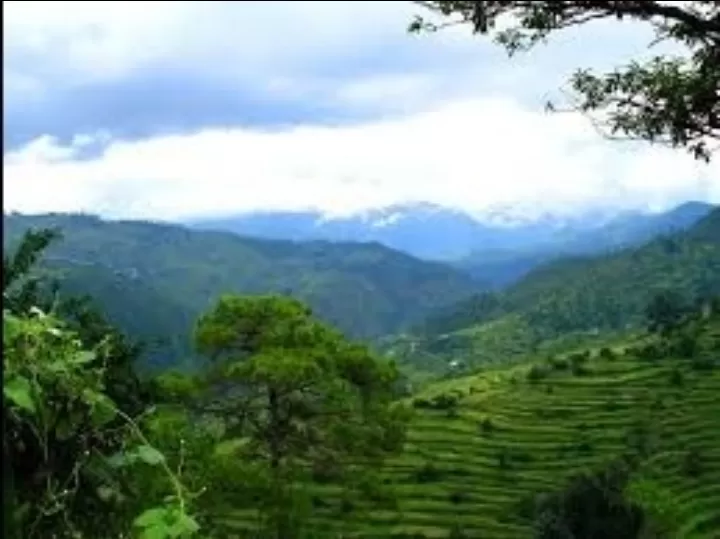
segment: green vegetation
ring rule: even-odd
[[[197,347],[220,363],[209,378],[223,383],[222,400],[211,407],[214,413],[227,420],[235,420],[231,435],[243,443],[234,454],[251,465],[259,485],[244,485],[257,490],[257,508],[276,538],[297,536],[303,523],[288,508],[297,507],[304,490],[300,485],[313,479],[350,485],[352,476],[367,473],[367,468],[378,467],[383,456],[399,449],[403,442],[403,410],[399,405],[391,406],[397,373],[392,365],[386,365],[374,358],[365,347],[347,343],[339,333],[313,319],[308,308],[296,300],[269,297],[247,298],[224,296],[213,310],[200,318],[196,333]],[[210,392],[217,402],[218,388],[211,385]]]
[[[108,222],[84,215],[5,216],[3,275],[3,533],[10,539],[374,538],[471,537],[554,539],[717,539],[720,520],[720,208],[692,227],[633,249],[597,257],[560,260],[543,266],[503,293],[477,294],[470,278],[441,264],[426,263],[375,244],[298,243],[260,240],[144,222]],[[419,3],[487,34],[504,15],[516,16],[496,37],[512,52],[528,47],[560,29],[611,16],[650,22],[659,36],[686,44],[690,57],[635,63],[602,78],[583,71],[572,79],[579,111],[605,111],[612,132],[689,148],[698,158],[710,158],[709,139],[718,138],[719,8],[717,2],[442,2]],[[346,336],[377,339],[391,358],[384,358]],[[151,372],[140,355],[176,369]],[[418,19],[413,29],[435,28]],[[416,334],[390,335],[416,327]]]
[[[667,341],[652,341],[590,354],[573,354],[570,359],[554,358],[434,384],[412,399],[417,414],[410,429],[405,453],[388,467],[386,473],[399,500],[397,513],[377,513],[365,523],[367,537],[448,537],[451,530],[461,530],[469,537],[532,537],[532,522],[550,524],[562,496],[571,497],[577,512],[589,509],[581,497],[586,474],[604,474],[604,466],[614,462],[627,470],[627,487],[617,484],[616,497],[624,493],[628,510],[637,506],[644,510],[645,526],[666,527],[666,535],[649,535],[645,537],[714,537],[720,525],[720,429],[716,420],[720,415],[720,363],[720,320],[694,321]],[[699,347],[693,358],[673,354],[683,335],[692,335]],[[572,537],[640,537],[636,535],[605,535],[585,529]],[[562,490],[568,474],[579,473],[578,480]],[[561,537],[547,528],[534,537]]]
[[[12,250],[27,229],[60,227],[65,237],[48,248],[44,265],[61,283],[61,289],[68,293],[92,296],[114,324],[147,343],[147,353],[157,365],[193,363],[190,335],[195,319],[223,293],[267,294],[290,294],[307,303],[321,317],[353,337],[370,338],[395,332],[420,320],[435,308],[455,302],[473,293],[477,286],[470,277],[441,264],[422,261],[376,244],[336,244],[324,242],[300,243],[243,238],[227,233],[196,231],[177,226],[137,222],[107,222],[91,216],[73,215],[11,216],[4,216],[4,245]]]
[[[647,310],[657,298],[664,297],[689,308],[700,298],[720,294],[720,210],[716,209],[689,230],[654,240],[642,247],[601,256],[560,260],[535,270],[518,283],[502,292],[479,294],[430,316],[416,331],[416,335],[389,341],[385,346],[402,361],[421,364],[426,369],[440,373],[451,359],[461,359],[471,367],[522,359],[532,353],[557,353],[584,346],[605,346],[622,335],[645,327]]]
[[[508,337],[514,332],[533,333],[527,319],[513,313],[459,335],[507,351],[508,358],[530,346],[529,361],[511,367],[500,362],[478,374],[436,382],[411,395],[395,366],[316,318],[305,304],[290,297],[225,295],[195,323],[194,343],[206,362],[194,372],[168,371],[143,382],[131,368],[140,350],[81,299],[54,295],[33,270],[54,235],[37,231],[23,236],[16,251],[4,259],[4,356],[5,434],[5,532],[8,537],[162,538],[189,537],[479,537],[555,538],[570,530],[568,537],[645,537],[712,538],[720,525],[720,432],[716,419],[720,414],[720,300],[708,297],[688,305],[681,295],[663,292],[645,306],[648,332],[641,327],[632,338],[600,332],[593,350],[585,350],[571,333],[533,347]]]

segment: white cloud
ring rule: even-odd
[[[6,107],[33,111],[23,100],[52,99],[55,90],[75,86],[97,88],[113,83],[116,96],[132,73],[147,70],[160,75],[177,70],[229,92],[257,89],[279,102],[296,100],[305,104],[330,103],[376,118],[351,126],[322,127],[323,119],[272,131],[238,126],[132,140],[116,140],[79,133],[71,144],[61,145],[49,133],[4,156],[4,209],[29,212],[84,210],[115,216],[167,218],[265,208],[319,208],[329,212],[347,212],[404,201],[424,200],[479,212],[496,205],[515,205],[528,211],[578,208],[588,204],[650,205],[659,208],[690,197],[720,201],[720,172],[717,161],[707,167],[695,162],[686,153],[641,145],[611,144],[601,140],[582,117],[541,114],[539,104],[575,66],[608,67],[642,53],[649,36],[635,26],[601,23],[559,36],[551,44],[507,62],[501,49],[460,29],[421,37],[406,36],[405,27],[417,9],[408,2],[68,2],[4,1],[4,66]],[[88,159],[81,153],[98,144],[106,145],[101,155]]]
[[[7,94],[19,100],[62,88],[120,81],[138,71],[178,71],[231,88],[251,88],[278,97],[298,97],[337,101],[350,106],[409,109],[408,100],[420,106],[437,102],[438,95],[450,92],[467,96],[479,90],[544,93],[555,88],[569,70],[580,65],[612,65],[617,58],[642,51],[650,36],[636,27],[601,22],[579,32],[568,31],[538,52],[507,62],[503,51],[486,40],[472,37],[468,28],[451,28],[436,34],[408,36],[406,26],[423,9],[407,1],[352,1],[334,2],[304,1],[232,2],[210,1],[46,1],[10,0],[4,2],[4,71]],[[604,43],[602,47],[578,47],[578,37],[587,36],[588,42]]]
[[[237,128],[152,138],[144,140],[109,142],[100,156],[82,160],[77,151],[87,138],[64,147],[46,137],[4,156],[4,210],[28,212],[84,210],[111,216],[174,219],[209,213],[225,213],[264,208],[284,209],[317,208],[332,213],[344,213],[406,201],[429,201],[477,212],[499,205],[513,204],[536,211],[569,211],[599,204],[664,206],[694,197],[720,202],[720,161],[705,166],[681,151],[649,146],[604,142],[582,117],[568,114],[550,115],[525,109],[510,99],[458,100],[426,112],[352,126],[326,127],[307,125],[272,131]]]

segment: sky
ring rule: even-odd
[[[529,53],[511,58],[499,47],[461,27],[422,37],[405,32],[414,14],[426,14],[411,2],[210,2],[3,1],[4,210],[29,213],[80,211],[111,217],[175,220],[256,210],[319,210],[330,215],[342,215],[399,203],[426,202],[449,206],[479,216],[498,209],[532,215],[548,212],[568,214],[599,207],[664,209],[690,199],[720,202],[720,161],[702,165],[680,149],[605,141],[586,118],[573,114],[548,114],[543,107],[578,67],[611,68],[658,52],[646,47],[653,36],[641,25],[601,21],[578,31],[568,31]]]

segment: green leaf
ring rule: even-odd
[[[144,528],[139,535],[139,539],[166,539],[170,537],[169,532],[169,527],[164,523],[152,527]]]
[[[172,537],[182,537],[191,535],[195,533],[201,528],[195,519],[184,513],[180,513],[170,527],[169,534]]]
[[[81,350],[83,351],[79,351],[71,361],[71,363],[77,365],[89,363],[95,360],[97,356],[95,352],[91,351]]]
[[[66,441],[70,439],[73,435],[75,430],[75,426],[69,418],[65,417],[61,417],[58,421],[56,425],[55,432],[56,436],[59,441]]]
[[[111,500],[112,498],[116,496],[116,491],[112,487],[105,485],[100,485],[96,490],[98,496],[102,501],[107,502]]]
[[[167,508],[163,507],[155,507],[145,511],[133,520],[133,526],[141,528],[147,528],[165,524],[169,512]]]
[[[138,458],[147,464],[155,466],[163,462],[165,458],[163,454],[153,447],[148,445],[140,445],[136,450]]]
[[[133,454],[119,452],[112,455],[106,459],[106,462],[111,468],[116,469],[129,465],[135,462],[137,457]]]
[[[32,396],[32,384],[27,378],[17,375],[5,381],[3,386],[3,390],[5,398],[11,401],[20,408],[34,414],[37,410],[35,402]]]
[[[115,418],[116,414],[116,407],[112,400],[103,394],[89,389],[85,389],[82,394],[86,403],[91,406],[91,419],[95,427],[103,426]]]

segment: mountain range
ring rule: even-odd
[[[26,230],[33,228],[60,228],[64,238],[47,250],[42,269],[51,272],[65,291],[75,294],[87,294],[95,298],[112,321],[132,335],[157,342],[151,361],[156,364],[193,356],[189,344],[194,322],[221,294],[290,294],[308,303],[319,316],[355,338],[368,339],[399,331],[418,322],[437,309],[464,299],[479,289],[476,281],[461,271],[441,263],[421,260],[377,243],[349,243],[320,241],[300,242],[241,237],[231,233],[195,230],[182,226],[136,221],[106,221],[94,216],[61,214],[29,215],[4,215],[3,248],[12,250]]]
[[[715,243],[718,211],[702,203],[689,203],[662,214],[627,214],[607,220],[603,225],[591,227],[588,219],[556,227],[549,221],[514,226],[482,225],[488,237],[494,234],[495,248],[448,263],[424,260],[376,241],[300,240],[310,229],[297,229],[294,239],[280,240],[175,225],[136,221],[106,221],[94,216],[74,214],[4,215],[3,249],[12,249],[27,229],[60,227],[65,237],[47,251],[42,270],[52,272],[66,292],[92,295],[117,326],[153,345],[149,362],[158,366],[169,361],[194,361],[189,337],[196,319],[222,293],[262,294],[277,293],[293,295],[308,303],[320,317],[338,327],[350,336],[371,341],[423,327],[446,333],[495,320],[517,320],[517,316],[548,333],[581,330],[598,326],[615,328],[635,318],[647,299],[650,284],[660,274],[668,286],[711,288],[720,273]],[[398,232],[387,237],[420,243],[422,230],[431,229],[428,245],[445,237],[467,242],[474,222],[470,217],[423,206],[418,211],[385,226]],[[266,222],[265,234],[281,234],[297,216],[287,214],[248,218],[256,224]],[[346,231],[383,229],[365,216],[346,221]],[[708,237],[699,248],[696,241],[672,240],[676,235],[703,230]],[[467,236],[452,236],[452,226],[466,227]],[[430,227],[430,223],[446,222],[446,229]],[[496,297],[489,291],[504,287],[505,291]],[[513,347],[523,342],[513,333]],[[342,230],[339,221],[327,230]]]
[[[196,229],[221,230],[252,237],[300,241],[319,240],[349,242],[376,242],[423,259],[446,261],[472,274],[485,286],[504,286],[512,283],[540,264],[567,255],[600,253],[644,243],[657,235],[688,228],[709,212],[715,206],[702,202],[688,202],[666,212],[654,213],[647,211],[591,211],[572,217],[543,216],[531,221],[510,220],[499,213],[478,217],[453,209],[431,204],[413,204],[397,205],[344,217],[327,217],[319,212],[254,212],[219,218],[194,220],[186,224]]]
[[[516,283],[501,291],[480,293],[431,315],[408,336],[390,341],[388,348],[406,357],[410,364],[439,367],[447,363],[440,358],[461,359],[470,365],[506,361],[542,351],[551,353],[555,345],[567,346],[568,340],[586,341],[628,331],[635,332],[643,327],[646,309],[655,296],[669,292],[687,305],[720,294],[720,208],[712,211],[689,228],[653,238],[644,244],[600,255],[579,255],[555,260],[533,270]]]

